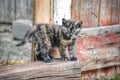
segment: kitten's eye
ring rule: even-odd
[[[70,32],[70,30],[67,30],[67,32]]]

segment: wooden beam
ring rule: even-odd
[[[35,24],[40,23],[50,23],[50,0],[34,0],[34,22]]]
[[[82,65],[81,62],[77,61],[67,61],[55,60],[54,62],[50,63],[46,63],[39,61],[38,63],[37,61],[35,62],[23,64],[12,65],[4,66],[0,67],[0,80],[90,80],[92,79],[97,80],[97,79],[101,80],[102,77],[110,77],[120,73],[120,67],[119,62],[115,63],[113,64],[115,65],[112,65],[108,63],[103,63],[104,60],[100,62],[100,60],[96,65],[96,61],[95,64],[93,61],[85,65]],[[100,67],[99,63],[103,65],[100,65],[104,67]],[[105,66],[105,65],[109,65],[110,66]],[[94,64],[94,68],[93,66]],[[95,68],[96,66],[96,70]]]
[[[57,60],[57,61],[50,63],[38,62],[30,63],[15,65],[6,66],[0,67],[0,80],[80,80],[80,73],[81,75],[80,65],[78,61],[63,61]]]

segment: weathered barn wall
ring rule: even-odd
[[[83,28],[85,28],[87,29],[83,29],[79,38],[76,44],[76,52],[78,57],[82,64],[87,64],[84,70],[90,70],[99,68],[108,67],[114,65],[114,63],[118,63],[120,65],[120,29],[120,25],[113,25],[115,24],[119,24],[120,20],[119,18],[120,16],[120,1],[118,0],[72,0],[72,19],[77,20],[82,20],[83,22]],[[112,65],[107,65],[102,63],[109,63]],[[97,28],[92,28],[95,27]]]
[[[82,20],[83,21],[83,25],[84,29],[86,27],[93,27],[98,26],[99,11],[99,4],[100,0],[72,0],[73,4],[72,5],[72,19],[78,20]]]
[[[37,5],[37,8],[35,9],[39,9],[42,11],[37,10],[35,10],[40,12],[35,12],[39,14],[38,15],[37,17],[43,21],[45,21],[41,19],[45,19],[50,22],[50,21],[56,23],[61,24],[61,20],[63,17],[69,19],[71,18],[75,20],[81,20],[85,23],[83,23],[83,27],[95,27],[99,26],[108,25],[116,24],[120,23],[120,6],[120,1],[118,0],[75,0],[63,1],[49,0],[47,1],[43,1],[46,3],[42,6]],[[0,19],[1,26],[5,24],[7,24],[11,25],[11,24],[13,20],[22,19],[33,19],[33,0],[0,0]],[[43,15],[46,15],[46,18],[42,18],[42,14]],[[36,3],[42,3],[44,2],[40,1]],[[50,8],[52,9],[50,12]],[[1,31],[3,29],[2,27]],[[51,5],[52,7],[49,6]],[[39,17],[40,15],[41,17]]]
[[[42,15],[46,15],[46,18],[43,18],[50,21],[50,20],[55,23],[61,24],[61,18],[66,18],[70,19],[71,18],[75,20],[79,20],[79,19],[83,21],[83,27],[95,27],[99,26],[108,25],[116,24],[120,23],[120,1],[118,0],[75,0],[63,1],[50,0],[46,1],[43,1],[46,3],[42,6],[37,5],[38,9],[42,10],[38,12],[35,13],[38,13],[39,20],[40,18],[42,22]],[[5,24],[7,24],[11,25],[11,24],[13,20],[22,19],[33,19],[33,0],[0,0],[0,20],[1,26]],[[42,1],[37,2],[40,3],[38,2],[43,3]],[[52,9],[50,12],[50,7]],[[48,12],[47,9],[48,9],[49,9]],[[46,9],[47,12],[45,12]],[[40,14],[41,18],[39,16]],[[1,31],[3,29],[2,27]],[[52,7],[49,6],[51,5]]]
[[[12,27],[11,26],[13,21],[19,19],[28,19],[32,20],[33,18],[33,0],[0,0],[0,32],[2,32],[6,31],[6,30],[11,32]]]
[[[77,42],[75,48],[76,48],[76,52],[78,57],[82,64],[91,64],[92,62],[97,64],[97,63],[101,62],[105,63],[110,62],[117,63],[115,62],[120,62],[120,25],[112,25],[114,26],[109,26],[97,28],[85,29],[83,29]],[[92,68],[96,68],[97,67],[93,67],[94,65],[93,66],[89,66],[88,70]],[[101,65],[100,63],[99,65]],[[105,67],[105,64],[104,65]]]
[[[82,20],[83,22],[83,26],[84,28],[95,27],[108,25],[119,24],[120,22],[120,0],[72,0],[72,19],[78,20]]]
[[[9,1],[11,0],[0,0],[0,18],[1,16],[0,21],[2,23],[12,23],[12,20],[16,19],[15,18],[15,17],[14,14],[15,16],[14,12],[15,6],[14,8],[15,1],[13,0]]]
[[[101,68],[101,69],[94,69],[94,70],[90,70],[90,71],[84,71],[81,73],[81,77],[80,78],[81,80],[119,80],[120,78],[116,78],[116,79],[112,78],[118,74],[120,74],[119,68],[120,69],[120,66],[112,66],[112,67],[110,66],[110,67]],[[118,71],[119,71],[119,72]]]
[[[15,1],[14,5],[15,4],[14,8],[15,6],[15,11],[14,9],[15,13],[15,20],[20,19],[28,19],[33,20],[33,0],[13,0]],[[10,0],[8,0],[8,1],[9,1]]]

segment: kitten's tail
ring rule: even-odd
[[[16,47],[24,45],[26,42],[26,41],[28,38],[29,31],[27,31],[24,37],[21,42],[16,45]]]
[[[24,45],[26,42],[24,39],[23,41],[22,41],[16,45],[17,47],[20,46]]]
[[[28,32],[27,32],[24,38],[21,42],[16,45],[16,47],[21,46],[25,44],[27,39],[28,39]]]

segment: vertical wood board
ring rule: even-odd
[[[13,19],[14,21],[15,16],[14,15],[15,13],[14,12],[15,6],[14,8],[15,0],[0,0],[0,22],[5,23],[11,23],[12,21]]]
[[[62,23],[62,18],[71,19],[71,0],[54,0],[54,23],[61,25]]]
[[[80,10],[81,0],[72,0],[71,8],[71,12],[72,16],[71,14],[72,19],[77,20],[81,19],[80,18]]]
[[[34,22],[37,23],[50,23],[50,0],[35,0],[35,1],[34,5],[35,3],[34,8]]]
[[[5,24],[12,23],[14,20],[19,19],[28,19],[32,20],[33,18],[33,0],[0,0],[0,22]]]
[[[54,21],[54,0],[50,0],[50,23],[53,23]]]
[[[99,25],[101,26],[110,25],[111,23],[111,4],[112,0],[101,0],[100,14],[100,20]]]
[[[119,18],[117,8],[118,4],[118,0],[112,0],[111,7],[112,14],[111,15],[111,25],[118,24],[119,23],[118,18]]]
[[[16,16],[16,20],[19,19],[31,19],[32,21],[33,15],[33,0],[16,0],[16,2],[15,9],[16,7],[15,12]]]
[[[81,0],[80,14],[80,18],[83,22],[83,27],[85,28],[88,27],[86,28],[91,27],[97,27],[98,25],[99,11],[99,7],[100,1],[98,0]]]
[[[117,9],[118,21],[120,25],[120,0],[118,0]]]

